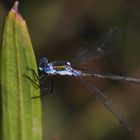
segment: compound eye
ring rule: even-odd
[[[42,57],[44,58],[41,58],[40,63],[40,67],[43,67],[47,65],[48,63],[48,59],[46,57]]]

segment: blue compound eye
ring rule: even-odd
[[[45,67],[48,63],[48,59],[45,57],[44,57],[40,59],[40,67]]]

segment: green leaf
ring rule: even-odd
[[[31,68],[35,70],[37,74],[37,69],[36,62],[29,35],[27,27],[25,21],[22,17],[18,12],[18,2],[15,2],[14,6],[11,10],[6,18],[3,35],[1,53],[2,53],[1,58],[1,85],[2,107],[2,135],[0,139],[5,140],[42,140],[42,124],[41,103],[40,98],[32,99],[31,97],[35,96],[39,96],[39,90],[33,86],[32,82],[23,76],[25,74],[30,76],[30,78],[34,79],[33,73],[26,68]]]

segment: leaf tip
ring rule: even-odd
[[[15,1],[14,6],[13,4],[12,10],[15,10],[13,11],[18,12],[19,1]]]
[[[16,15],[16,17],[22,21],[24,21],[24,20],[18,11],[19,7],[19,2],[20,1],[16,0],[10,12],[10,13],[14,13],[12,14]]]

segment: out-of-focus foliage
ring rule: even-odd
[[[25,0],[21,2],[20,8],[24,16],[28,22],[32,40],[37,59],[37,62],[43,56],[47,56],[49,60],[69,60],[75,55],[82,46],[87,46],[92,42],[93,42],[105,32],[109,29],[115,26],[120,26],[123,31],[123,40],[121,45],[113,52],[109,55],[95,62],[80,67],[84,68],[101,70],[123,75],[127,75],[136,77],[140,77],[140,68],[139,64],[140,56],[140,14],[140,2],[137,0],[132,1],[120,0],[77,0],[52,0],[54,1],[44,0],[39,1],[31,0]],[[140,132],[140,93],[139,95],[140,87],[138,86],[124,84],[120,84],[106,80],[93,80],[93,84],[106,93],[117,105],[120,110],[122,110],[134,125],[134,132],[135,136],[125,131],[106,109],[85,89],[76,78],[62,77],[56,77],[54,81],[54,93],[43,98],[44,122],[43,120],[44,130],[44,139],[66,140],[104,140],[109,139],[118,140],[131,140],[140,139],[139,130]],[[0,17],[6,8],[0,4]]]

